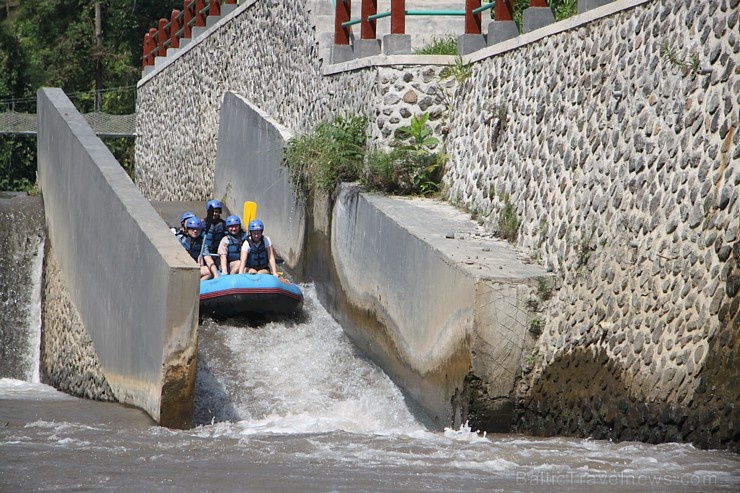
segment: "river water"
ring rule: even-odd
[[[0,492],[56,491],[261,492],[526,492],[535,491],[558,492],[679,492],[740,491],[740,456],[726,452],[698,450],[687,444],[613,443],[599,440],[479,434],[469,429],[434,431],[425,426],[423,417],[409,408],[401,392],[382,371],[356,351],[337,324],[318,303],[313,285],[301,285],[306,295],[305,311],[300,317],[268,322],[256,320],[203,321],[199,333],[199,364],[196,397],[196,428],[184,431],[156,427],[145,413],[122,405],[77,399],[38,382],[38,370],[31,368],[25,378],[0,378]],[[27,349],[27,367],[37,366],[37,349]],[[25,330],[32,346],[38,342],[38,329]]]

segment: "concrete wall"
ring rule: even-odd
[[[443,202],[421,198],[410,199],[358,193],[357,186],[343,185],[334,206],[331,224],[331,258],[336,274],[335,297],[348,306],[333,311],[353,340],[399,382],[439,427],[464,424],[469,411],[482,412],[483,406],[474,405],[469,409],[469,385],[465,380],[472,377],[489,383],[486,416],[479,416],[492,429],[508,429],[513,403],[514,375],[520,367],[526,343],[529,311],[528,301],[535,289],[535,278],[546,275],[543,267],[522,264],[507,244],[480,230],[470,216]]]
[[[116,400],[142,408],[163,426],[186,427],[191,423],[197,352],[198,271],[196,267],[157,214],[60,89],[41,89],[38,93],[39,132],[38,137],[38,176],[43,197],[50,252],[47,264],[51,265],[56,292],[45,291],[45,323],[63,325],[67,319],[89,341],[81,345],[95,355],[105,381]],[[63,343],[69,332],[44,330],[45,351]],[[83,378],[72,370],[58,376],[65,388],[70,389]],[[107,387],[103,386],[99,393],[108,398]],[[67,360],[67,368],[75,368],[75,361]],[[94,368],[96,364],[81,363],[86,368]]]
[[[302,251],[305,232],[305,209],[294,194],[287,169],[281,166],[283,154],[282,149],[291,135],[289,131],[242,97],[232,92],[225,92],[219,116],[218,149],[214,177],[214,196],[219,197],[231,211],[242,217],[243,202],[252,200],[258,204],[257,215],[265,224],[265,231],[288,266],[296,267]]]
[[[450,110],[434,123],[451,154],[445,179],[447,199],[472,213],[489,231],[495,231],[507,196],[521,222],[516,246],[553,274],[552,299],[536,302],[543,333],[522,368],[516,425],[520,431],[648,440],[689,440],[708,447],[736,443],[738,365],[729,357],[738,351],[737,245],[740,189],[737,44],[738,12],[735,0],[696,1],[618,0],[589,12],[478,51],[463,60],[474,64],[471,78],[452,89]],[[201,198],[211,193],[219,98],[227,88],[236,91],[295,132],[303,132],[328,115],[350,112],[368,115],[370,137],[380,142],[410,115],[445,108],[435,78],[446,61],[378,56],[321,69],[308,16],[280,25],[292,2],[247,3],[205,38],[194,42],[144,78],[139,85],[137,180],[146,196]],[[191,188],[170,177],[176,175],[195,178]],[[585,380],[568,368],[587,367]],[[639,410],[627,417],[626,407]]]

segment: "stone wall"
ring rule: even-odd
[[[42,381],[72,395],[91,399],[107,401],[117,401],[113,391],[106,380],[91,337],[85,329],[79,313],[72,300],[58,261],[57,262],[51,246],[48,242],[45,256],[43,282],[44,301],[43,308],[43,332],[41,358]]]
[[[370,139],[380,140],[408,122],[411,115],[423,112],[433,113],[440,119],[443,108],[435,77],[453,57],[397,57],[401,64],[376,67],[350,62],[342,69],[323,75],[309,9],[296,9],[293,1],[281,0],[276,2],[247,2],[231,15],[228,21],[193,41],[142,79],[138,84],[137,106],[136,183],[145,195],[152,200],[201,200],[210,198],[214,190],[213,180],[221,100],[226,90],[236,93],[295,133],[309,131],[319,122],[340,115],[364,114],[368,117]],[[429,61],[428,65],[417,65],[420,58]]]
[[[191,44],[140,82],[137,121],[137,182],[147,197],[159,199],[202,199],[212,194],[219,100],[226,89],[236,92],[298,134],[334,114],[361,113],[369,116],[369,135],[382,145],[407,116],[424,111],[437,114],[436,130],[446,137],[450,158],[445,179],[447,199],[468,211],[490,230],[497,230],[499,214],[507,202],[513,205],[521,222],[516,245],[553,273],[549,286],[542,286],[539,326],[543,332],[522,371],[516,428],[523,432],[573,434],[649,440],[690,440],[706,446],[738,446],[738,343],[738,235],[740,182],[738,40],[738,0],[619,0],[597,10],[474,53],[464,60],[473,62],[472,76],[455,90],[449,114],[436,79],[445,60],[417,60],[425,65],[414,65],[408,57],[373,57],[321,69],[307,12],[296,12],[289,1],[251,2],[241,7],[230,20]],[[647,430],[656,422],[665,423],[652,435]],[[289,11],[295,22],[278,24]]]
[[[499,212],[507,199],[515,205],[521,222],[517,244],[555,274],[554,297],[543,306],[543,332],[533,355],[529,374],[522,379],[519,430],[548,434],[571,434],[656,441],[686,439],[714,447],[737,441],[740,424],[737,354],[739,313],[737,265],[740,221],[740,159],[738,53],[740,46],[737,0],[697,1],[654,1],[497,56],[478,61],[451,118],[448,149],[452,157],[445,179],[450,200],[476,214],[481,222],[496,230]],[[690,62],[695,55],[699,69],[679,66],[676,57]],[[506,106],[506,117],[499,121],[496,109]],[[676,52],[672,62],[666,49]]]

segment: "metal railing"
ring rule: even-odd
[[[513,20],[513,2],[508,0],[500,0],[483,4],[481,0],[465,0],[465,10],[405,10],[405,0],[391,0],[390,10],[385,12],[377,12],[377,0],[362,0],[361,16],[357,18],[351,18],[351,0],[336,0],[335,5],[335,44],[347,46],[350,42],[350,26],[361,24],[361,39],[373,39],[377,37],[376,24],[379,19],[391,17],[391,34],[405,34],[405,19],[409,16],[457,16],[465,18],[465,34],[481,34],[482,13],[487,10],[495,9],[494,15],[497,20]],[[547,0],[530,0],[531,6],[547,6]]]
[[[191,38],[193,27],[206,27],[206,16],[221,16],[221,6],[227,4],[235,5],[238,0],[183,0],[183,10],[173,10],[169,20],[165,18],[158,19],[157,28],[151,28],[144,38],[142,62],[142,71],[148,66],[154,65],[155,56],[166,56],[167,48],[180,48],[180,39]]]

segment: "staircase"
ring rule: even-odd
[[[411,50],[423,47],[434,40],[452,36],[456,37],[464,33],[464,18],[460,16],[407,16],[406,21],[406,33],[411,36]],[[331,63],[331,53],[334,40],[334,0],[307,0],[306,5],[310,12],[314,26],[319,58],[326,64]],[[222,18],[236,10],[240,6],[223,4],[220,16],[207,16],[206,27],[193,27],[191,38],[180,39],[180,48],[169,48],[165,57],[156,57],[154,65],[145,67],[141,76],[145,76],[164,63],[167,58],[186,46],[216,24]],[[406,10],[464,10],[464,0],[406,0]],[[390,17],[377,20],[377,38],[381,39],[390,32]],[[352,19],[360,17],[361,0],[354,0],[352,7]],[[378,0],[378,13],[390,11],[390,0]],[[360,37],[360,24],[351,26],[351,43]],[[483,32],[487,32],[487,26],[490,21],[490,16],[483,12]]]
[[[406,34],[411,35],[411,46],[412,50],[424,47],[430,43],[436,38],[441,39],[451,36],[455,37],[464,34],[464,16],[406,16]],[[312,11],[317,41],[319,48],[319,57],[326,63],[330,63],[330,55],[334,37],[334,0],[311,0],[309,7]],[[406,10],[443,11],[463,11],[465,7],[465,0],[406,0]],[[390,17],[377,20],[376,28],[377,39],[382,39],[384,35],[390,34]],[[352,19],[359,18],[361,9],[361,0],[352,0]],[[491,21],[490,11],[482,13],[482,32],[486,34],[488,25]],[[390,11],[390,0],[378,0],[378,13]],[[352,25],[351,43],[360,37],[360,25]]]

